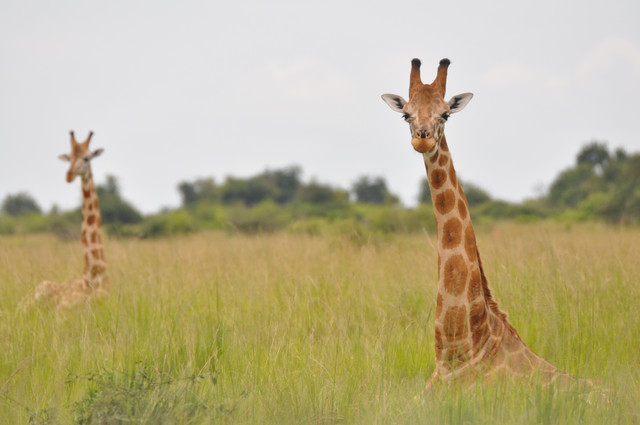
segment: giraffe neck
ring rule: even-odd
[[[82,214],[81,237],[84,255],[84,276],[87,280],[90,287],[94,289],[103,289],[108,290],[108,277],[107,266],[103,250],[101,235],[101,215],[96,191],[90,167],[86,174],[82,176]]]
[[[474,366],[484,358],[492,356],[497,350],[506,327],[510,327],[505,314],[501,312],[491,296],[483,270],[464,192],[457,178],[444,134],[440,143],[440,149],[431,156],[424,155],[424,159],[432,198],[437,228],[438,248],[438,288],[435,325],[436,355],[436,372],[442,377],[457,375]]]

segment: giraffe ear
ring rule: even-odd
[[[448,103],[450,109],[449,113],[455,113],[461,111],[469,102],[474,95],[471,93],[465,93],[454,96],[450,99]]]
[[[63,154],[58,156],[59,159],[66,162],[70,162],[70,156],[67,154]]]
[[[384,94],[380,96],[394,111],[398,112],[403,113],[403,109],[402,109],[407,102],[400,96],[392,94]]]
[[[88,159],[92,159],[102,154],[104,150],[103,148],[98,148],[100,149],[97,149],[91,153]]]

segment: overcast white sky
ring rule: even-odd
[[[69,150],[68,130],[74,129],[79,140],[94,130],[93,148],[105,147],[105,154],[93,161],[94,176],[101,183],[107,174],[118,176],[124,197],[146,213],[179,205],[178,182],[212,175],[220,183],[229,175],[244,177],[292,164],[301,165],[305,182],[312,178],[347,189],[360,175],[385,176],[389,186],[408,205],[413,205],[424,170],[420,155],[412,150],[407,124],[380,99],[381,93],[395,93],[407,97],[410,59],[421,58],[424,81],[432,81],[440,58],[451,58],[446,97],[469,91],[476,95],[466,109],[448,121],[446,133],[459,176],[488,190],[495,197],[516,202],[534,195],[541,186],[547,187],[560,170],[571,165],[580,146],[594,138],[631,152],[640,151],[640,25],[640,1],[576,1],[343,1],[57,1],[1,0],[0,9],[0,198],[25,190],[47,211],[54,203],[65,209],[80,205],[79,182],[65,183],[66,166],[56,156]]]

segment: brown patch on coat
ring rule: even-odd
[[[462,223],[457,217],[453,217],[446,222],[443,227],[442,238],[442,247],[445,249],[449,249],[457,247],[460,243],[462,239]]]
[[[431,183],[434,189],[439,189],[446,182],[447,178],[447,174],[445,170],[441,169],[435,169],[431,174]]]
[[[449,341],[454,341],[466,338],[468,335],[468,327],[466,317],[467,311],[465,305],[455,306],[451,307],[446,311],[443,326],[445,335]]]
[[[487,326],[486,321],[482,321],[476,329],[471,331],[472,333],[472,339],[473,349],[474,353],[478,353],[482,349],[486,342],[490,334],[487,331]]]
[[[451,211],[454,207],[456,202],[456,198],[455,194],[452,189],[448,189],[443,192],[437,195],[435,199],[435,206],[438,212],[443,215]]]
[[[102,250],[100,249],[92,249],[91,252],[92,256],[96,259],[102,259]]]
[[[461,219],[466,219],[467,215],[467,209],[465,204],[462,199],[459,199],[458,202],[458,209]]]
[[[473,227],[470,225],[465,228],[464,245],[465,249],[468,258],[470,262],[475,262],[477,257],[477,246],[474,232]]]
[[[449,167],[449,177],[453,185],[456,186],[458,182],[457,179],[456,173],[452,163],[451,163]]]
[[[485,323],[486,317],[486,305],[482,301],[478,302],[471,303],[470,310],[469,319],[471,331],[473,333],[477,332],[480,327]]]
[[[442,338],[440,330],[437,326],[435,332],[435,340],[436,358],[440,358],[442,349],[443,347]]]
[[[105,271],[105,267],[101,265],[97,264],[93,264],[91,268],[91,272],[90,270],[92,277],[93,277],[97,276],[101,274]]]
[[[437,150],[434,155],[431,156],[430,161],[432,163],[434,163],[438,160],[439,156],[439,152]]]
[[[444,266],[444,271],[443,282],[445,290],[450,294],[454,296],[461,294],[465,287],[468,273],[466,265],[462,255],[454,255],[447,260]]]
[[[440,143],[440,149],[445,152],[449,152],[449,149],[445,138],[443,137]]]
[[[469,303],[472,303],[480,299],[483,292],[482,286],[481,275],[479,269],[474,269],[471,274],[467,292],[467,298]]]
[[[436,311],[435,316],[436,314],[436,318],[439,317],[442,311],[443,299],[441,294],[439,292],[437,295]]]
[[[87,218],[87,224],[92,226],[95,221],[95,215],[93,214],[89,214]]]
[[[442,155],[439,160],[438,163],[441,167],[442,166],[446,165],[449,159],[446,155]]]

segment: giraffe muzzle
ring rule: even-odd
[[[436,143],[435,138],[425,137],[413,137],[411,141],[412,146],[417,152],[424,153],[431,151],[435,147]]]
[[[429,131],[427,130],[417,130],[415,133],[415,138],[421,138],[423,139],[431,137],[431,135]]]

